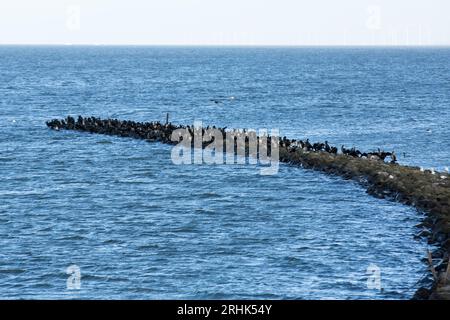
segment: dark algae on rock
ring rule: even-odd
[[[422,230],[419,235],[427,238],[429,243],[438,248],[428,256],[428,263],[434,280],[431,288],[419,287],[413,299],[450,299],[450,270],[449,266],[450,246],[450,174],[424,170],[418,167],[398,165],[395,153],[381,151],[364,153],[354,149],[346,149],[343,145],[339,153],[337,148],[326,143],[315,143],[283,137],[278,139],[279,161],[326,173],[343,177],[345,179],[356,181],[367,189],[367,193],[376,197],[397,201],[416,208],[425,214],[425,218],[420,226]],[[55,119],[47,122],[47,126],[55,130],[73,130],[86,132],[135,138],[174,144],[171,138],[173,132],[177,129],[186,129],[192,137],[197,129],[189,126],[175,125],[171,123],[125,121],[114,119],[101,119],[93,117],[82,117],[74,118],[70,116],[62,120]],[[224,133],[227,129],[211,127]],[[206,141],[201,146],[205,147],[211,141]],[[249,134],[239,130],[239,134]],[[269,151],[271,146],[268,141]]]

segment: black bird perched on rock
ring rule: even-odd
[[[389,163],[393,164],[396,164],[397,162],[397,157],[394,151],[391,153],[391,162]]]
[[[305,143],[305,148],[306,146],[307,151],[311,150],[313,147],[309,141],[309,139],[307,139]]]
[[[329,145],[328,141],[325,141],[325,151],[329,153],[330,153],[331,149],[331,147]]]
[[[188,137],[189,141],[196,134],[206,135],[210,126],[200,129],[192,126],[176,125],[169,122],[169,114],[167,113],[165,122],[141,122],[113,119],[104,119],[93,117],[85,117],[79,116],[76,120],[70,115],[63,119],[55,119],[46,122],[47,126],[55,130],[65,129],[112,135],[116,135],[124,137],[131,137],[156,141],[161,141],[173,144],[170,138],[173,131],[178,128],[187,130],[189,134]],[[283,138],[279,138],[280,146],[285,148],[290,152],[295,152],[300,150],[316,152],[326,152],[332,154],[338,154],[338,148],[330,145],[328,141],[322,143],[318,142],[313,144],[307,138],[304,143],[302,140],[288,139],[285,135]],[[368,159],[385,161],[387,157],[390,157],[390,163],[395,164],[397,160],[396,152],[385,152],[379,149],[375,152],[367,153],[362,153],[354,147],[347,150],[343,144],[341,147],[342,154],[357,158],[363,157]],[[268,151],[271,151],[270,136],[265,135],[260,137],[261,141],[267,141],[267,145]],[[238,135],[234,137],[235,141],[241,134],[247,135],[247,130],[235,131]],[[212,126],[212,129],[220,130],[225,135],[227,127],[219,128]],[[247,144],[249,140],[247,136],[245,140]]]

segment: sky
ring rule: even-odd
[[[51,0],[0,0],[0,44],[69,44],[164,45],[386,45],[450,45],[450,1],[446,0],[258,0]]]

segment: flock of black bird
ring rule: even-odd
[[[94,117],[86,117],[78,116],[77,120],[70,116],[69,116],[62,120],[56,119],[46,122],[47,126],[55,130],[62,130],[60,129],[70,130],[85,131],[85,132],[126,137],[145,139],[155,141],[159,141],[167,143],[171,142],[170,138],[173,131],[180,127],[170,124],[172,123],[163,124],[159,122],[150,122],[144,123],[124,120],[124,121],[116,119],[102,119]]]
[[[320,142],[311,144],[308,138],[306,141],[301,140],[289,139],[283,137],[280,141],[280,146],[288,148],[288,150],[295,152],[296,150],[301,149],[305,151],[323,152],[327,152],[333,154],[338,154],[338,148],[333,146],[329,145],[328,140],[321,144]],[[395,152],[384,152],[379,149],[375,152],[364,153],[358,150],[354,147],[350,149],[345,148],[343,144],[341,147],[341,152],[342,154],[357,158],[365,158],[385,161],[389,157],[392,163],[397,163],[397,158]]]
[[[191,126],[175,125],[167,121],[166,123],[156,122],[141,122],[113,119],[102,119],[94,117],[84,117],[80,116],[76,119],[69,116],[62,120],[56,119],[46,122],[48,127],[55,130],[74,130],[102,134],[143,139],[171,144],[178,143],[171,140],[173,131],[179,129],[187,129],[192,139],[197,129]],[[311,143],[308,138],[307,141],[291,139],[284,137],[279,139],[279,146],[285,148],[290,152],[295,152],[298,150],[318,152],[326,152],[332,154],[338,154],[338,148],[334,146],[329,145],[328,141],[321,143]],[[384,161],[389,157],[391,163],[397,163],[397,158],[395,152],[384,152],[379,149],[375,152],[364,153],[354,148],[348,149],[343,146],[340,148],[341,154],[357,158],[363,158]],[[225,128],[208,127],[201,129],[203,137],[209,129],[215,129],[220,131],[224,137],[227,132]],[[241,134],[245,137],[247,143],[248,141],[248,131],[233,131],[235,143]],[[270,151],[271,147],[270,136],[267,136],[268,148]]]

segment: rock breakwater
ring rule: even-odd
[[[429,259],[430,267],[434,277],[432,288],[418,288],[415,298],[420,299],[450,299],[450,273],[449,269],[450,243],[450,177],[448,173],[441,173],[410,166],[398,165],[395,152],[386,152],[379,150],[375,152],[361,152],[355,149],[337,148],[326,143],[315,143],[283,137],[278,139],[279,161],[343,177],[344,179],[353,180],[364,186],[369,194],[373,196],[397,201],[416,208],[426,216],[420,226],[422,230],[419,235],[427,238],[429,243],[435,245],[438,249],[431,254]],[[189,126],[175,125],[171,123],[122,121],[115,119],[101,119],[93,117],[82,117],[74,118],[70,116],[64,119],[55,119],[47,122],[47,126],[54,130],[73,130],[99,134],[114,135],[172,144],[178,143],[172,140],[172,133],[179,128],[186,129],[192,137],[198,129]],[[203,134],[211,128],[225,133],[227,128],[206,127],[201,129]],[[244,131],[236,131],[236,136],[251,134]],[[207,145],[214,139],[203,141],[202,148]],[[268,137],[268,150],[272,149]],[[248,141],[245,136],[246,148],[248,148]],[[223,143],[225,152],[226,140]]]

